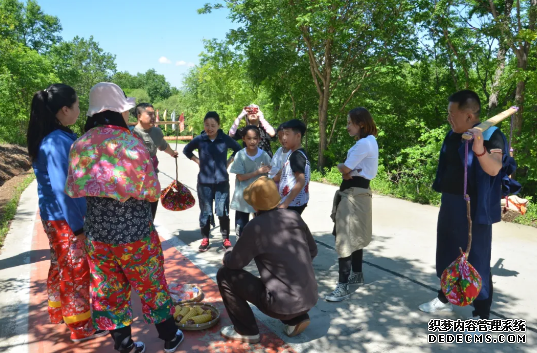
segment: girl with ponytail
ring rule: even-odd
[[[37,180],[40,213],[44,229],[49,239],[51,255],[51,265],[47,281],[49,318],[53,324],[66,323],[71,332],[71,341],[77,342],[106,335],[108,331],[95,331],[91,317],[89,291],[90,284],[89,269],[84,243],[85,236],[83,229],[84,218],[86,211],[85,199],[71,199],[64,191],[68,169],[69,153],[71,146],[78,137],[67,127],[76,123],[80,112],[78,98],[73,88],[63,84],[53,84],[46,89],[38,92],[33,97],[27,135],[28,150]]]

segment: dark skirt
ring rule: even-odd
[[[436,267],[437,276],[440,278],[443,272],[460,254],[459,248],[466,250],[468,239],[468,225],[466,213],[466,202],[462,195],[458,195],[442,193],[441,204],[438,220],[437,230]],[[479,300],[487,299],[489,296],[489,282],[491,255],[492,225],[485,225],[472,222],[472,244],[468,262],[478,271],[482,279],[482,288],[477,298]],[[471,198],[472,219],[474,218],[475,212],[476,197]]]

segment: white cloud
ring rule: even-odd
[[[171,62],[172,61],[167,58],[163,56],[164,57],[160,57],[159,60],[159,62],[163,64],[170,64]]]
[[[195,65],[195,64],[191,62],[187,62],[182,60],[176,62],[176,66],[183,66],[194,67]]]

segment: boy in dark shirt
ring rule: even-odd
[[[279,207],[294,210],[301,214],[307,206],[309,199],[310,165],[309,161],[305,152],[301,145],[301,141],[306,131],[306,127],[304,123],[296,118],[283,124],[283,136],[282,140],[283,146],[291,152],[280,173],[275,176],[274,180],[279,183],[279,193],[282,198],[282,202]]]

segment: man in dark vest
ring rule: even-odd
[[[464,170],[465,150],[462,134],[468,131],[475,136],[470,143],[467,168],[468,174],[467,194],[470,195],[473,238],[469,261],[482,277],[482,288],[474,304],[473,318],[489,319],[493,293],[492,277],[490,264],[491,258],[492,224],[501,221],[502,154],[506,153],[507,139],[500,130],[494,127],[483,132],[474,127],[480,123],[481,104],[477,94],[469,90],[463,90],[449,96],[448,119],[451,129],[446,136],[440,153],[438,169],[433,189],[442,194],[437,227],[436,269],[439,279],[444,271],[460,254],[459,248],[466,249],[468,238],[468,227],[466,205],[464,197]],[[429,313],[454,310],[440,289],[436,298],[419,306],[420,310]]]

